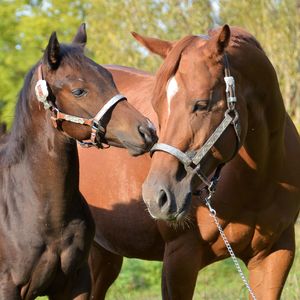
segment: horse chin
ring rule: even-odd
[[[123,141],[122,146],[126,148],[127,149],[129,154],[133,156],[138,156],[143,154],[147,152],[152,148],[150,147],[145,147],[131,143]]]
[[[190,210],[192,198],[192,194],[190,193],[188,193],[185,198],[182,206],[176,214],[174,220],[173,218],[173,222],[175,222],[179,223],[183,222],[183,223],[190,218]]]
[[[138,156],[143,154],[149,151],[150,150],[149,147],[141,147],[141,146],[126,142],[117,140],[118,139],[111,140],[103,139],[101,142],[107,145],[119,148],[127,149],[129,154],[132,156]]]

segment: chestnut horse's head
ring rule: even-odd
[[[134,34],[137,39],[150,50],[162,56],[165,60],[157,74],[152,104],[158,116],[159,122],[159,143],[152,148],[152,158],[151,167],[147,178],[143,186],[143,197],[151,215],[155,218],[166,220],[180,220],[185,216],[190,207],[192,195],[202,182],[208,186],[212,183],[208,177],[216,168],[232,158],[238,150],[245,135],[244,130],[239,130],[243,125],[240,121],[246,118],[243,100],[236,94],[234,80],[230,72],[235,75],[236,71],[231,69],[226,50],[230,40],[230,27],[226,25],[220,29],[210,32],[210,36],[188,36],[176,42],[170,42],[144,37]]]
[[[110,72],[84,55],[84,48],[87,38],[84,23],[79,29],[71,45],[60,44],[54,32],[51,36],[43,58],[37,69],[37,82],[35,90],[37,98],[43,104],[44,108],[51,111],[51,117],[55,127],[79,141],[90,141],[85,145],[93,145],[99,148],[103,147],[103,143],[119,147],[126,147],[132,155],[138,155],[148,151],[157,139],[152,123],[127,102],[125,97],[119,94]]]

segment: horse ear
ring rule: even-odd
[[[131,33],[136,40],[141,44],[147,48],[147,49],[153,53],[160,55],[163,58],[165,58],[168,54],[172,48],[173,46],[172,42],[167,41],[154,38],[153,38],[142,36],[134,32],[131,32]]]
[[[44,59],[48,65],[51,69],[57,69],[59,65],[60,55],[60,45],[57,38],[56,33],[57,32],[53,32],[50,37],[47,47],[44,54]]]
[[[222,28],[219,34],[217,41],[217,49],[219,54],[222,54],[227,46],[228,46],[230,38],[231,33],[230,32],[230,28],[226,23]]]
[[[77,44],[78,44],[84,48],[87,42],[86,25],[85,23],[82,23],[79,28],[74,38],[73,39],[72,43]]]

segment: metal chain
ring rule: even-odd
[[[210,212],[210,215],[213,219],[218,229],[227,249],[238,272],[244,284],[248,290],[253,300],[257,300],[257,299],[246,278],[242,270],[234,252],[223,230],[221,225],[218,220],[216,216],[216,211],[212,207],[210,203],[210,200],[212,196],[213,192],[213,191],[209,190],[209,194],[205,199],[205,203],[208,208]]]

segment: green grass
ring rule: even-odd
[[[154,262],[144,261],[133,259],[125,259],[121,273],[117,280],[110,289],[107,296],[107,300],[161,300],[160,287],[161,262]],[[225,260],[207,267],[199,273],[194,299],[208,300],[239,299],[248,299],[246,290],[230,259]],[[299,220],[296,229],[297,250],[295,260],[284,289],[281,300],[300,300],[300,224]],[[39,300],[46,300],[46,297],[40,297]],[[248,272],[243,268],[246,274]]]

